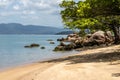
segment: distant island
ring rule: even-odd
[[[68,34],[68,32],[71,33],[73,32],[67,29],[53,27],[47,26],[32,25],[24,25],[17,23],[12,23],[4,24],[6,23],[1,23],[0,26],[0,34],[47,34],[45,35],[50,34],[63,34],[61,35],[66,34]]]
[[[63,31],[56,34],[59,35],[65,35],[72,34],[74,32],[72,31],[68,30],[70,31]]]

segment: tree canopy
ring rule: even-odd
[[[120,43],[120,26],[119,28],[120,24],[120,0],[92,0],[80,1],[76,2],[73,0],[67,1],[69,0],[63,0],[61,4],[60,5],[61,8],[63,8],[61,12],[61,17],[62,15],[63,22],[67,28],[74,29],[80,29],[82,30],[87,28],[91,30],[108,30],[108,29],[113,31],[115,35],[115,43]]]

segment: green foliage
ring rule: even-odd
[[[86,29],[84,28],[94,29],[97,27],[93,26],[98,23],[99,23],[97,19],[90,17],[91,13],[89,13],[91,10],[90,4],[85,2],[80,1],[77,3],[76,3],[72,0],[73,1],[68,1],[64,0],[60,5],[61,8],[62,6],[63,10],[61,12],[62,20],[63,18],[63,23],[64,23],[66,28],[74,29],[78,28],[76,29]]]
[[[63,22],[66,26],[67,28],[74,29],[83,29],[88,28],[92,30],[97,30],[99,29],[104,30],[113,29],[110,27],[110,23],[111,25],[113,21],[115,25],[120,24],[119,21],[120,23],[119,19],[120,21],[119,17],[120,13],[120,0],[92,0],[80,1],[76,3],[75,1],[71,0],[72,1],[64,0],[60,5],[63,9],[61,12],[61,17],[62,15]]]
[[[91,10],[90,4],[88,3],[82,2],[78,2],[77,5],[77,16],[75,16],[80,18],[84,17],[88,17],[89,15],[88,16],[89,12],[88,14],[89,10]]]
[[[65,27],[71,28],[75,25],[71,24],[72,22],[73,20],[74,22],[74,18],[76,15],[76,3],[73,1],[72,0],[70,1],[62,0],[64,1],[60,4],[60,8],[61,7],[65,9],[61,11],[61,14],[64,24],[67,26]],[[68,27],[68,26],[69,26],[70,27]]]
[[[81,31],[85,31],[83,30],[87,28],[91,29],[91,31],[98,30],[98,29],[105,30],[109,30],[113,31],[113,32],[115,36],[115,42],[116,44],[120,43],[120,0],[90,0],[80,1],[76,3],[76,2],[72,0],[70,1],[65,0],[59,5],[64,9],[61,12],[61,17],[62,15],[63,22],[66,26],[67,28],[74,29],[81,29]]]

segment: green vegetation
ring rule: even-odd
[[[115,44],[119,44],[120,42],[120,0],[92,0],[80,1],[76,2],[73,0],[63,0],[61,4],[60,5],[61,9],[62,8],[61,12],[61,16],[63,20],[63,22],[65,26],[66,27],[72,29],[80,29],[82,33],[83,31],[84,33],[84,29],[87,29],[85,28],[92,30],[90,31],[102,30],[107,31],[105,30],[110,30],[114,33],[115,37]]]

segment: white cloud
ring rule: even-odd
[[[50,9],[50,5],[44,2],[45,1],[39,1],[41,2],[37,2],[33,4],[34,8],[42,10]]]
[[[3,17],[14,15],[19,15],[21,13],[19,12],[12,12],[14,11],[9,12],[5,11],[7,12],[2,12],[1,11],[0,16],[5,16]]]
[[[24,7],[28,7],[30,3],[31,4],[32,3],[31,0],[19,0],[20,3],[23,4]]]
[[[54,22],[54,19],[56,22],[59,16],[58,17],[53,15],[59,14],[60,9],[58,4],[62,1],[60,0],[0,0],[0,17],[4,17],[4,21],[9,21],[8,18],[14,21],[13,22],[17,21],[16,20],[16,16],[18,21],[20,20],[20,22],[31,23],[32,25],[32,22],[37,24],[37,21],[39,25],[41,23],[44,24],[54,24],[52,23],[48,23],[50,20],[51,22],[51,18]],[[27,19],[34,19],[33,20],[33,21],[31,20],[31,21]],[[47,22],[48,21],[43,22],[45,21],[43,19],[47,20],[49,21]],[[1,22],[3,20],[1,19],[0,19]],[[60,23],[55,23],[58,24]]]
[[[21,13],[25,15],[32,14],[30,15],[37,13],[34,11],[24,11]]]
[[[58,4],[62,1],[60,0],[48,0],[50,1],[46,0],[0,0],[0,6],[4,6],[2,7],[7,6],[7,8],[5,8],[7,9],[1,8],[5,10],[2,11],[8,10],[9,8],[10,11],[13,10],[19,11],[17,10],[23,11],[28,10],[26,11],[30,10],[39,12],[43,12],[48,11],[46,12],[53,10],[51,11],[56,10],[54,11],[58,10],[59,6]]]
[[[34,20],[38,19],[37,20],[40,18],[37,16],[21,16],[22,19],[36,19]]]
[[[0,0],[0,5],[1,7],[5,7],[9,5],[11,2],[10,1],[12,0]]]
[[[20,6],[18,5],[14,5],[13,8],[15,10],[19,10],[20,8]]]

